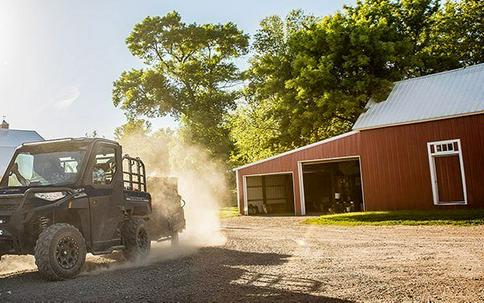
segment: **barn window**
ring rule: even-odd
[[[460,139],[454,139],[427,143],[433,195],[433,201],[435,205],[446,205],[467,204],[467,198],[463,160],[461,150],[461,144]]]

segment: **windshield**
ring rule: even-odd
[[[78,176],[82,161],[85,155],[85,150],[76,150],[72,151],[22,151],[16,155],[14,162],[6,173],[8,177],[7,187],[36,186],[61,185],[75,182]]]

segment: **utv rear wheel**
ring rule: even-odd
[[[144,258],[149,254],[151,246],[151,242],[148,236],[147,231],[145,227],[145,222],[143,219],[135,218],[131,218],[124,223],[122,230],[122,235],[125,248],[123,251],[124,256],[131,261],[135,261]]]
[[[42,277],[49,280],[63,280],[75,277],[81,270],[85,262],[86,254],[86,247],[84,238],[77,228],[68,224],[60,223],[62,224],[54,224],[50,226],[42,232],[37,240],[35,248],[35,262]]]

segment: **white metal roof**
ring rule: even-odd
[[[357,130],[388,126],[392,125],[412,123],[484,112],[484,63],[472,66],[396,82],[394,87],[386,101],[378,103],[370,103],[366,112],[360,115],[352,129]]]
[[[44,140],[37,132],[33,131],[20,130],[8,129],[0,129],[0,177],[2,176],[16,148],[20,145],[27,142],[31,142],[42,141]]]

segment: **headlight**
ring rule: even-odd
[[[65,197],[67,195],[63,192],[47,192],[45,193],[36,193],[34,194],[36,198],[39,198],[48,201],[54,201],[59,200]]]
[[[0,236],[6,235],[5,234],[5,233],[3,229],[0,229]]]

